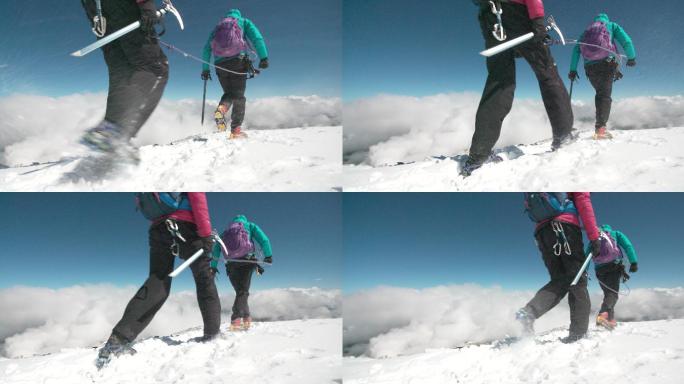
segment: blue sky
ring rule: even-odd
[[[175,0],[174,3],[184,17],[186,30],[180,31],[175,20],[167,18],[167,32],[161,39],[197,56],[201,56],[202,49],[213,27],[230,8],[239,8],[245,16],[255,23],[266,39],[271,66],[259,77],[249,81],[247,97],[256,97],[315,94],[338,97],[340,93],[341,69],[341,0],[290,0],[286,1],[252,0],[225,1],[221,0]],[[3,17],[0,32],[0,96],[16,93],[25,93],[54,96],[83,92],[99,92],[107,89],[107,72],[101,52],[94,52],[84,58],[73,58],[68,54],[96,40],[79,0],[61,1],[57,10],[54,1],[42,0],[0,1],[0,13]],[[170,79],[164,97],[175,99],[192,98],[198,99],[202,97],[201,64],[175,53],[165,50],[170,60]],[[221,90],[215,79],[209,86],[208,98],[219,98]]]
[[[0,289],[16,285],[56,288],[82,284],[110,283],[120,286],[142,284],[148,274],[149,261],[147,235],[148,223],[140,213],[135,211],[133,193],[2,193],[0,199],[5,212],[0,229],[0,243],[3,247],[0,263]],[[311,193],[208,193],[208,200],[213,227],[220,231],[225,228],[235,214],[242,213],[261,227],[270,238],[273,249],[274,265],[267,268],[266,273],[253,281],[254,290],[278,287],[317,287],[337,289],[341,288],[341,196],[337,194]],[[188,270],[173,280],[173,291],[195,289],[192,277]],[[218,281],[219,291],[232,292],[223,268]]]
[[[521,193],[383,193],[379,194],[343,194],[344,232],[344,292],[352,292],[381,285],[418,288],[447,284],[475,283],[486,286],[498,285],[508,289],[537,289],[548,281],[548,275],[534,242],[533,233],[534,225],[524,213]],[[684,285],[684,260],[681,256],[681,235],[680,220],[684,213],[684,193],[596,193],[591,196],[599,224],[608,223],[628,236],[636,248],[640,269],[628,283],[630,287],[671,287]],[[593,279],[591,289],[598,289],[598,284]]]
[[[421,96],[439,93],[467,91],[481,93],[486,77],[485,60],[477,53],[485,47],[477,19],[477,9],[470,0],[433,0],[428,3],[416,0],[345,0],[343,29],[344,37],[343,97],[347,100],[368,97],[381,93]],[[637,1],[605,0],[576,0],[572,1],[545,1],[546,13],[553,15],[568,38],[577,38],[598,12],[605,12],[631,35],[637,51],[637,67],[626,69],[624,78],[615,85],[614,94],[616,98],[640,95],[666,95],[681,94],[684,75],[680,68],[684,55],[680,36],[681,18],[677,11],[681,6],[681,2],[670,0],[659,1],[656,7]],[[518,96],[540,98],[537,83],[531,70],[524,60],[518,60]],[[555,46],[551,49],[563,80],[567,78],[572,48]],[[575,84],[573,98],[592,100],[594,91],[580,68],[581,81]]]

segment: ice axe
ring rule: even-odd
[[[82,57],[95,50],[137,29],[141,27],[140,21],[136,21],[121,29],[107,36],[102,38],[91,44],[77,51],[71,53],[71,56]],[[184,30],[184,22],[179,12],[173,5],[170,0],[163,0],[163,7],[157,11],[157,16],[160,17],[167,13],[170,13],[174,15],[178,21],[181,30]]]
[[[581,277],[584,272],[588,266],[589,262],[590,262],[592,257],[592,253],[589,253],[581,268],[580,269],[570,285],[571,286],[573,286],[577,284]]]
[[[530,32],[504,43],[495,46],[480,52],[480,54],[486,57],[490,57],[509,49],[519,45],[527,41],[532,39],[534,36],[534,32]],[[566,44],[564,37],[560,29],[557,25],[553,16],[549,16],[547,19],[548,26],[546,27],[547,31],[554,30],[559,35],[561,44],[564,45]]]

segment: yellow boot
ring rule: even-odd
[[[219,105],[216,110],[215,113],[214,117],[217,128],[219,132],[223,132],[226,131],[227,123],[226,125],[225,117],[226,112],[227,114],[228,107],[223,104],[219,104]]]

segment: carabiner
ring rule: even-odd
[[[491,8],[491,12],[497,16],[497,22],[494,26],[494,30],[492,32],[493,36],[499,41],[504,41],[507,37],[504,30],[501,16],[503,12],[501,6],[497,7],[494,1],[489,1]]]

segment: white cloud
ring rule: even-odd
[[[427,348],[452,347],[461,346],[468,342],[482,342],[520,334],[521,328],[514,320],[514,313],[528,302],[535,293],[531,291],[505,291],[499,287],[487,288],[476,285],[455,285],[418,289],[383,287],[344,296],[344,342],[347,353],[352,354],[364,353],[374,357],[389,357],[423,352]],[[617,320],[653,320],[675,318],[684,318],[684,288],[669,289],[634,289],[629,296],[621,297],[616,307]],[[565,300],[539,319],[534,326],[538,332],[569,324],[569,309]],[[597,312],[602,296],[595,293],[592,297],[592,314]]]
[[[120,319],[127,303],[136,291],[136,287],[119,288],[111,285],[90,285],[56,289],[25,287],[14,287],[0,290],[0,345],[4,344],[2,355],[13,357],[54,352],[66,347],[94,346],[104,341],[109,335],[113,327]],[[289,288],[254,291],[250,297],[250,307],[253,318],[259,321],[341,317],[342,313],[340,292],[336,290],[324,290],[317,288]],[[140,337],[164,335],[202,325],[202,321],[194,292],[173,293]],[[222,320],[228,322],[234,295],[221,295]]]
[[[450,155],[464,153],[468,150],[474,129],[475,116],[480,96],[472,93],[453,93],[419,97],[385,95],[349,102],[344,105],[344,150],[346,162],[365,162],[375,166],[402,161],[420,160],[431,155]],[[653,96],[623,99],[614,101],[609,126],[613,129],[636,129],[684,126],[684,96],[664,97]],[[551,138],[551,129],[541,100],[516,99],[512,110],[504,122],[501,137],[496,146],[530,143]],[[574,127],[580,129],[592,128],[594,123],[594,103],[575,102],[573,107],[575,116]]]
[[[85,130],[95,125],[104,117],[106,98],[105,94],[76,94],[57,98],[29,95],[14,95],[0,98],[0,161],[14,165],[58,159],[66,152],[71,152],[77,149],[76,142]],[[290,96],[248,100],[245,125],[248,129],[276,129],[315,126],[339,126],[341,122],[341,101],[336,98],[325,98],[317,96]],[[210,132],[214,129],[213,112],[215,105],[207,104],[204,126],[200,125],[201,100],[184,100],[176,101],[162,100],[150,119],[143,127],[135,140],[136,145],[164,144],[196,134]]]

